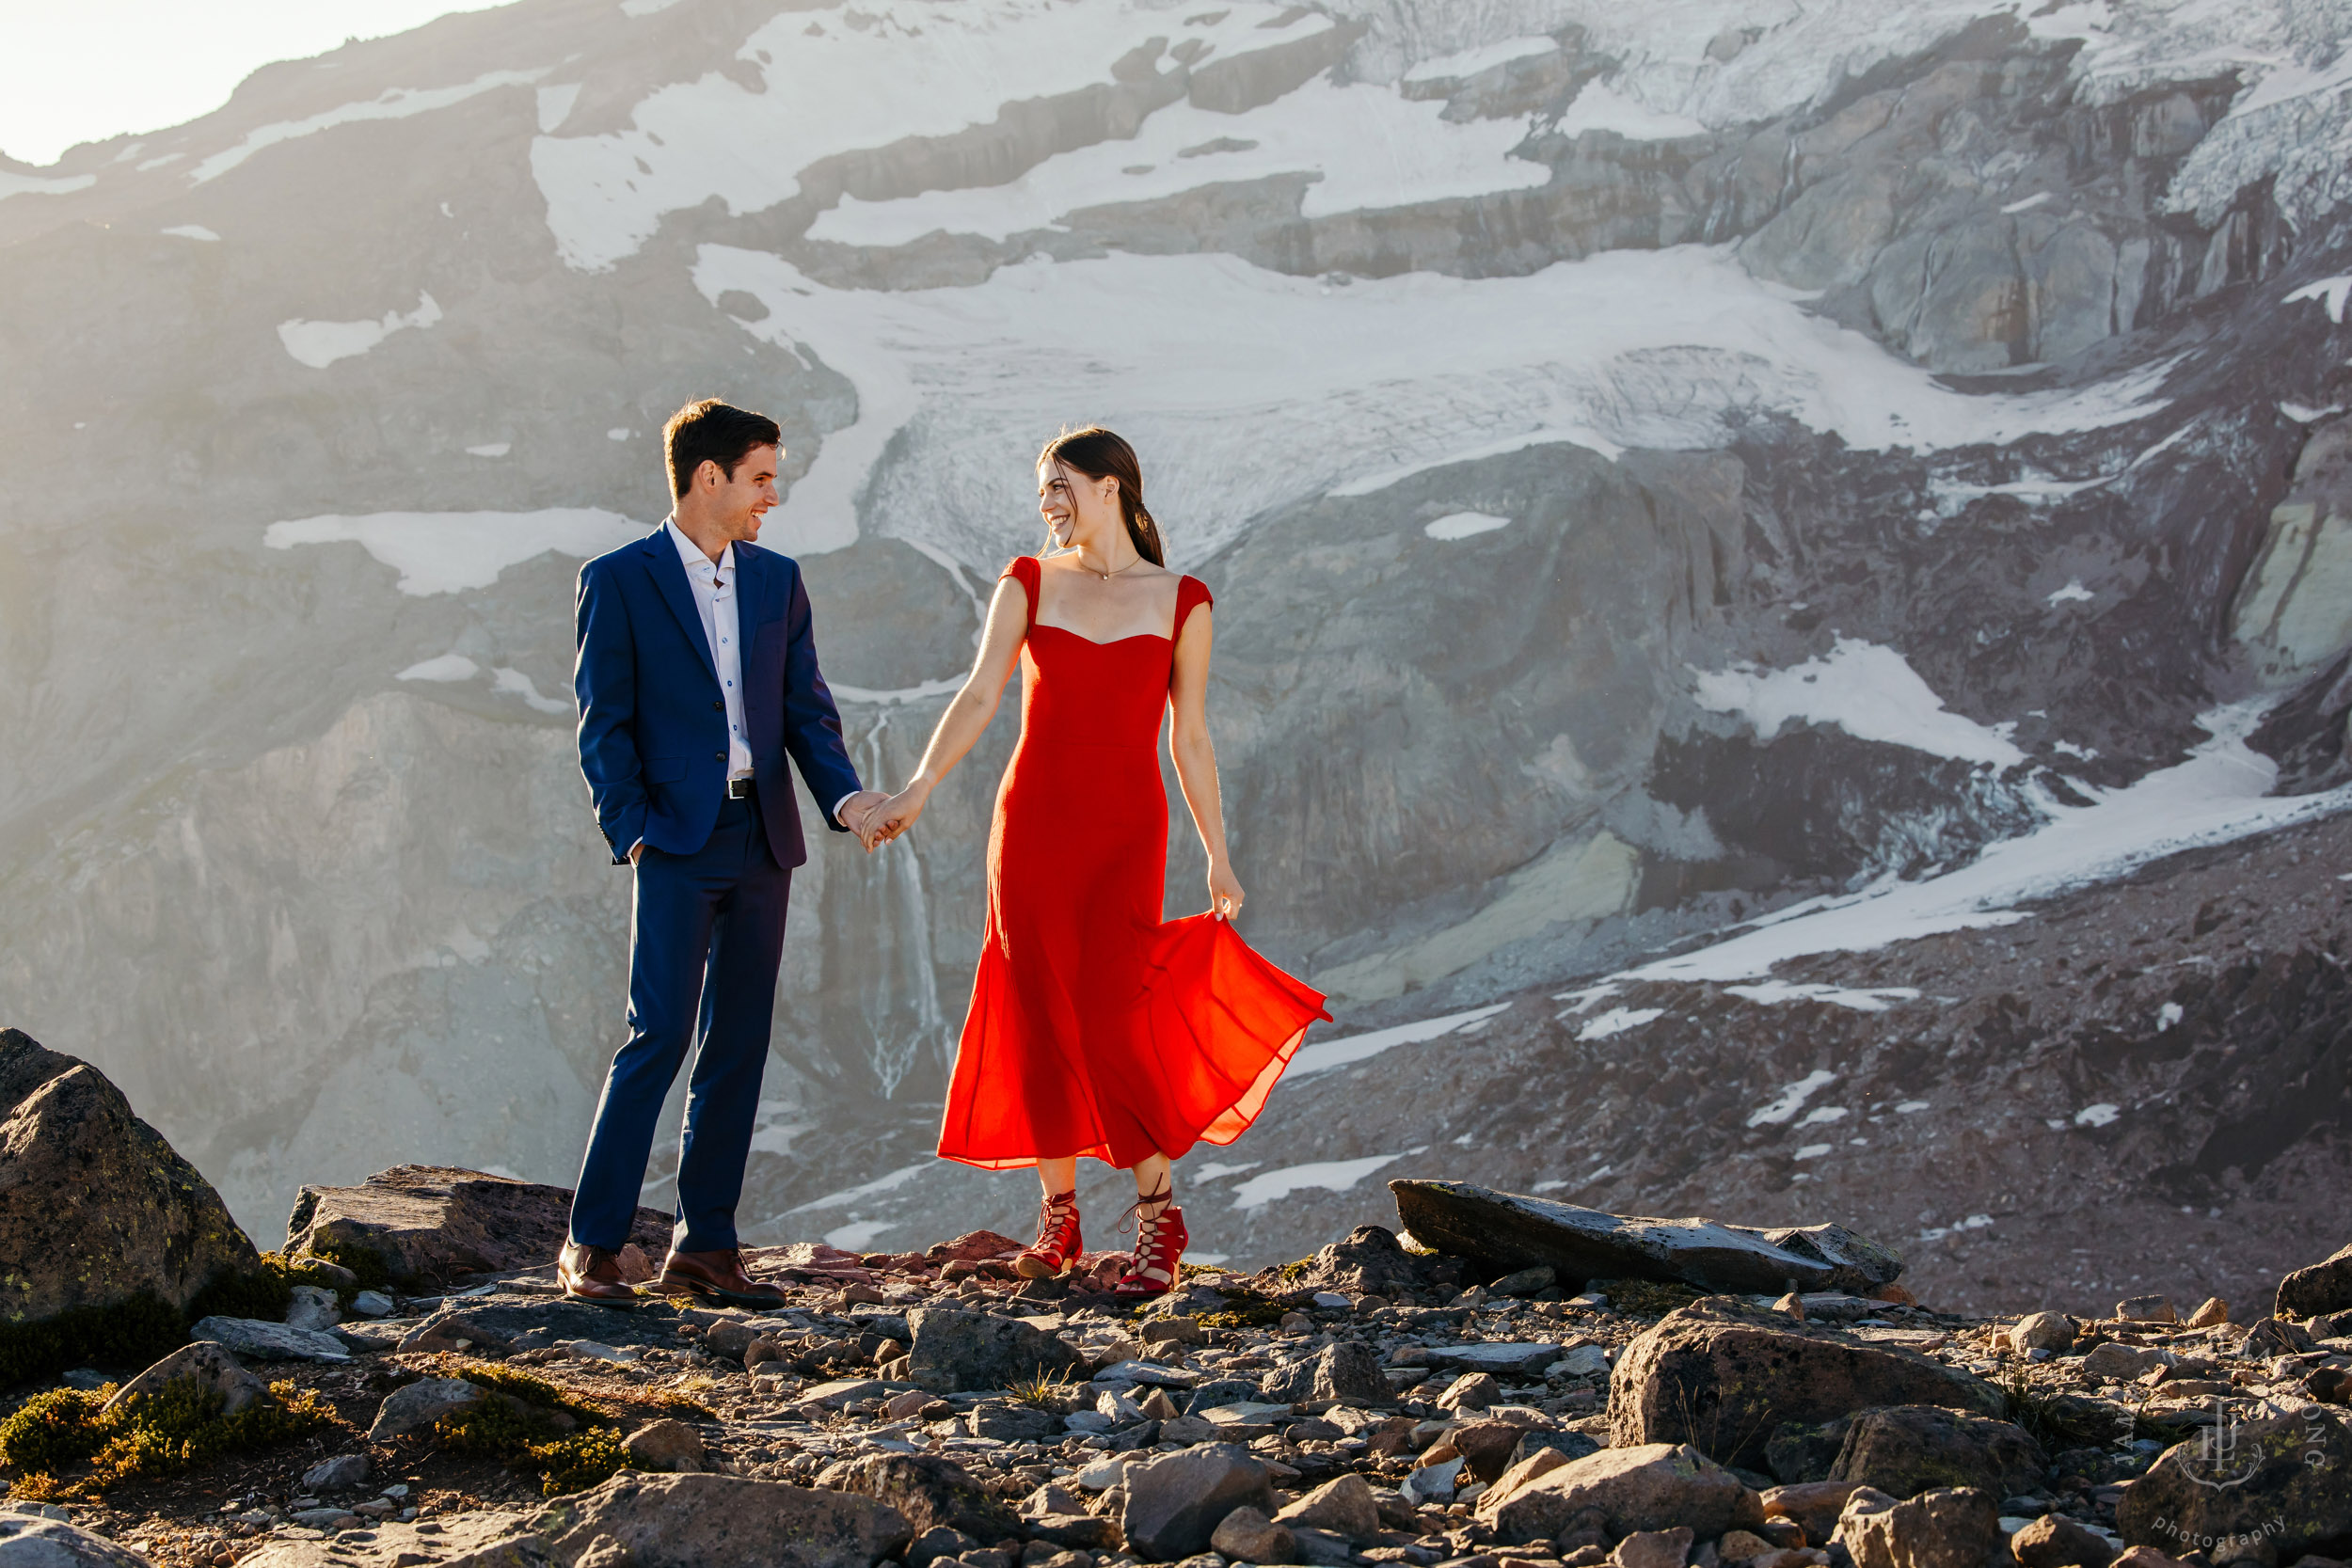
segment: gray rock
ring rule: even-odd
[[[1688,1559],[1694,1533],[1689,1526],[1677,1526],[1667,1529],[1635,1531],[1626,1536],[1616,1544],[1610,1560],[1613,1568],[1683,1568]]]
[[[1017,1320],[950,1308],[924,1307],[906,1314],[912,1337],[908,1380],[937,1394],[967,1389],[1004,1388],[1045,1373],[1064,1372],[1081,1364],[1079,1353],[1057,1338]]]
[[[45,1048],[17,1029],[0,1029],[0,1118],[10,1130],[0,1148],[0,1257],[10,1260],[0,1285],[0,1322],[40,1322],[72,1307],[107,1307],[144,1291],[181,1308],[218,1276],[259,1269],[259,1255],[208,1181],[133,1111],[128,1100],[96,1067]]]
[[[566,1189],[454,1167],[398,1165],[352,1187],[301,1186],[287,1223],[287,1254],[298,1257],[322,1243],[373,1252],[398,1281],[424,1286],[467,1275],[550,1266],[567,1235],[572,1194]],[[637,1210],[628,1240],[655,1257],[666,1252],[673,1217],[642,1206]]]
[[[1120,1521],[1131,1548],[1151,1560],[1166,1560],[1188,1557],[1207,1548],[1215,1527],[1235,1508],[1248,1506],[1270,1517],[1277,1507],[1268,1473],[1263,1464],[1235,1443],[1205,1444],[1128,1467]]]
[[[2269,1316],[2249,1326],[2234,1346],[2236,1355],[2249,1358],[2265,1358],[2280,1354],[2297,1354],[2314,1350],[2314,1344],[2309,1333],[2292,1321]]]
[[[1779,1291],[1792,1278],[1804,1289],[1866,1292],[1900,1275],[1899,1256],[1835,1224],[1766,1232],[1710,1221],[1627,1217],[1530,1196],[1504,1193],[1461,1182],[1401,1180],[1390,1181],[1401,1219],[1416,1239],[1429,1246],[1509,1270],[1550,1265],[1562,1281],[1629,1277],[1674,1281],[1721,1292]]]
[[[1611,1366],[1606,1352],[1601,1346],[1587,1344],[1565,1352],[1543,1370],[1546,1377],[1606,1377]]]
[[[372,1464],[369,1454],[358,1453],[334,1456],[313,1465],[302,1475],[301,1483],[304,1492],[317,1494],[346,1490],[365,1483],[372,1476]]]
[[[414,1325],[402,1322],[348,1321],[337,1325],[331,1332],[337,1339],[355,1354],[361,1355],[382,1354],[397,1350]]]
[[[1012,1442],[1041,1440],[1052,1437],[1062,1429],[1063,1417],[1035,1407],[1008,1402],[989,1402],[977,1406],[965,1414],[964,1423],[971,1435]]]
[[[502,1331],[482,1324],[461,1311],[444,1309],[433,1314],[405,1336],[398,1348],[405,1353],[498,1351],[507,1348],[511,1337]]]
[[[1487,1287],[1490,1296],[1530,1297],[1554,1286],[1557,1281],[1557,1271],[1549,1265],[1537,1265],[1506,1275]]]
[[[326,1530],[337,1530],[358,1523],[361,1516],[346,1509],[339,1507],[321,1507],[295,1511],[287,1516],[290,1524],[308,1528]]]
[[[1560,1347],[1544,1341],[1486,1341],[1429,1348],[1427,1364],[1436,1369],[1490,1372],[1499,1378],[1506,1376],[1538,1375],[1560,1356]]]
[[[154,1568],[151,1558],[64,1521],[11,1507],[0,1510],[0,1568]]]
[[[934,1455],[868,1453],[828,1466],[820,1480],[828,1487],[870,1497],[896,1510],[914,1530],[929,1534],[944,1529],[992,1543],[1017,1533],[1019,1524],[1010,1508],[954,1461]]]
[[[2118,1553],[2106,1537],[2064,1515],[2051,1513],[2015,1530],[2010,1538],[2010,1549],[2022,1568],[2106,1568]]]
[[[2054,1311],[2042,1311],[2025,1316],[2010,1332],[2011,1342],[2021,1350],[2039,1349],[2060,1353],[2073,1349],[2075,1338],[2074,1322],[2066,1314]]]
[[[674,1418],[660,1418],[637,1428],[624,1441],[623,1446],[636,1468],[659,1472],[690,1473],[705,1469],[707,1454],[703,1440],[691,1426]]]
[[[1289,1528],[1273,1521],[1254,1506],[1233,1508],[1216,1526],[1210,1537],[1210,1547],[1226,1558],[1253,1564],[1288,1564],[1301,1561],[1295,1539]]]
[[[381,1318],[391,1315],[397,1307],[393,1298],[380,1291],[371,1289],[358,1291],[353,1298],[352,1310],[363,1317]]]
[[[1183,1406],[1185,1415],[1201,1416],[1211,1409],[1241,1402],[1257,1402],[1261,1397],[1260,1384],[1236,1378],[1220,1378],[1202,1382],[1192,1390]]]
[[[1997,1501],[1991,1493],[1967,1488],[1932,1490],[1906,1502],[1864,1486],[1851,1495],[1838,1519],[1834,1542],[1846,1549],[1856,1568],[1980,1568],[2006,1547],[2007,1536],[2000,1527]]]
[[[223,1414],[233,1414],[269,1397],[267,1383],[246,1370],[223,1345],[207,1339],[182,1347],[121,1385],[103,1408],[111,1410],[135,1395],[155,1396],[173,1383],[191,1380],[224,1395]]]
[[[239,1356],[263,1360],[297,1360],[338,1362],[350,1360],[351,1351],[334,1335],[293,1327],[284,1323],[214,1316],[199,1320],[190,1331],[197,1338],[216,1341]]]
[[[426,1379],[395,1390],[383,1401],[368,1433],[370,1443],[382,1443],[432,1426],[442,1415],[475,1404],[484,1397],[481,1388],[461,1379]]]
[[[798,1488],[782,1482],[718,1475],[646,1476],[626,1472],[593,1490],[557,1501],[532,1521],[564,1568],[627,1562],[632,1568],[865,1568],[905,1548],[915,1533],[903,1513],[867,1496]]]
[[[2318,1263],[2285,1274],[2276,1292],[2273,1313],[2279,1317],[2307,1317],[2352,1309],[2352,1245],[2347,1245]]]
[[[2126,1382],[2135,1380],[2144,1372],[2164,1364],[2163,1353],[2114,1341],[2106,1341],[2092,1347],[2081,1359],[2080,1370],[2083,1376],[2090,1379]]]
[[[942,1526],[925,1530],[918,1534],[906,1549],[903,1559],[908,1568],[928,1568],[934,1560],[953,1560],[980,1544],[967,1533]]]
[[[1043,1514],[1024,1520],[1023,1528],[1034,1541],[1047,1542],[1071,1551],[1097,1551],[1117,1549],[1125,1542],[1117,1519],[1097,1516],[1082,1510]]]
[[[2183,1540],[2260,1537],[2274,1547],[2281,1563],[2352,1538],[2352,1429],[2333,1407],[2312,1404],[2295,1412],[2234,1419],[2221,1451],[2200,1440],[2167,1449],[2125,1494],[2117,1510],[2116,1529],[2128,1544],[2168,1548]]]
[[[1355,1339],[1343,1339],[1327,1346],[1311,1358],[1295,1364],[1282,1374],[1269,1377],[1261,1387],[1269,1400],[1291,1403],[1337,1402],[1359,1406],[1393,1404],[1397,1396],[1381,1370],[1378,1354],[1369,1345]]]
[[[1506,1468],[1518,1465],[1538,1450],[1547,1449],[1556,1450],[1570,1461],[1597,1451],[1602,1447],[1596,1439],[1584,1433],[1571,1430],[1552,1431],[1529,1430],[1521,1435],[1511,1451]]]
[[[1349,1473],[1327,1482],[1279,1511],[1276,1521],[1295,1528],[1326,1531],[1359,1544],[1370,1544],[1381,1528],[1376,1498],[1371,1485],[1359,1475]]]
[[[2169,1297],[2162,1294],[2148,1294],[2126,1299],[2116,1304],[2115,1316],[2122,1321],[2172,1323],[2179,1321],[2179,1314]]]
[[[327,1540],[274,1539],[239,1561],[239,1568],[551,1568],[555,1560],[545,1539],[532,1528],[527,1514],[484,1512],[445,1515],[417,1524],[386,1523]]]
[[[1502,1392],[1501,1386],[1493,1376],[1485,1372],[1465,1372],[1454,1380],[1438,1396],[1435,1402],[1441,1408],[1467,1411],[1483,1411],[1499,1401]]]
[[[291,1288],[291,1299],[285,1321],[290,1327],[315,1332],[326,1332],[341,1322],[342,1315],[339,1300],[334,1291],[313,1285],[296,1285]]]
[[[1827,1480],[1858,1482],[1902,1499],[1937,1487],[1967,1486],[1986,1490],[1996,1498],[2036,1492],[2048,1479],[2049,1462],[2040,1444],[2020,1427],[2009,1422],[1935,1406],[1912,1405],[1860,1412],[1853,1417]]]

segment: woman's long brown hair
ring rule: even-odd
[[[1131,541],[1139,555],[1155,565],[1165,566],[1165,553],[1156,523],[1143,502],[1140,464],[1131,444],[1113,432],[1094,424],[1073,431],[1066,430],[1046,443],[1038,462],[1077,471],[1094,482],[1108,476],[1117,478],[1121,514]]]

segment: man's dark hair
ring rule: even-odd
[[[664,450],[675,499],[685,496],[701,463],[716,462],[731,481],[737,467],[752,448],[764,445],[780,446],[781,428],[767,416],[734,407],[717,399],[703,399],[686,404],[666,422],[663,431]]]

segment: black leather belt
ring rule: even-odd
[[[732,778],[726,781],[726,798],[733,800],[750,800],[755,798],[755,780],[749,776],[741,778]]]

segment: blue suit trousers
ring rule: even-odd
[[[673,854],[646,845],[635,868],[628,1041],[614,1056],[606,1078],[571,1210],[570,1235],[576,1243],[617,1251],[628,1239],[660,1108],[691,1045],[694,1053],[684,1120],[673,1248],[691,1253],[737,1247],[736,1217],[770,1041],[791,873],[776,863],[755,800],[726,800],[705,847],[691,854]]]

